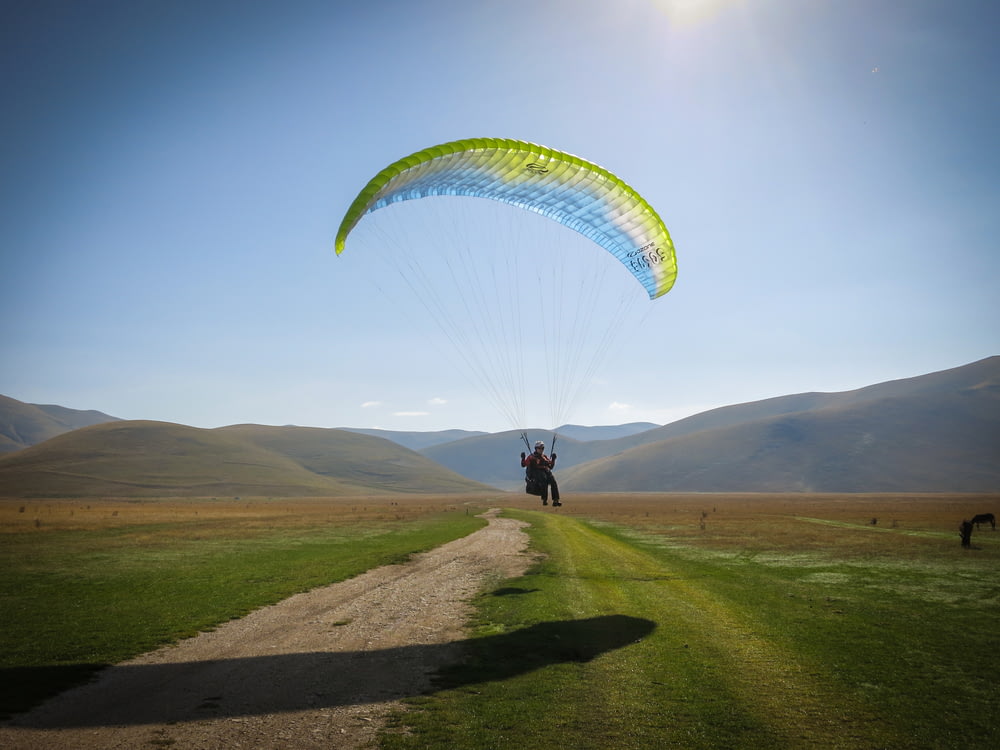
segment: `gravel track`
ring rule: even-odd
[[[499,517],[497,508],[482,515],[490,525],[472,534],[415,557],[406,564],[380,567],[349,580],[291,597],[213,630],[104,670],[92,682],[64,693],[0,726],[0,746],[9,750],[100,750],[165,747],[216,750],[223,748],[359,748],[372,747],[389,711],[401,707],[400,699],[426,691],[437,668],[458,660],[472,596],[489,584],[522,574],[531,563],[522,522]]]

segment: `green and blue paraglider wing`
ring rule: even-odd
[[[343,251],[349,234],[365,215],[397,202],[433,196],[468,196],[494,200],[539,213],[580,233],[615,256],[655,299],[671,290],[677,273],[674,247],[665,225],[650,205],[632,188],[609,171],[573,155],[523,141],[504,139],[481,138],[456,141],[421,150],[386,167],[370,181],[350,206],[338,230],[335,246],[338,255]]]

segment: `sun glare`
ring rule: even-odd
[[[740,4],[744,0],[651,0],[652,4],[666,15],[673,24],[684,26],[695,25],[709,20],[726,8]]]

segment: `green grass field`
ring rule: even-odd
[[[976,530],[971,550],[961,549],[956,527],[961,518],[1000,507],[1000,497],[851,495],[598,495],[568,498],[560,512],[544,511],[521,495],[497,498],[510,515],[529,521],[533,550],[543,557],[526,575],[479,594],[465,661],[438,674],[435,691],[409,699],[409,709],[396,715],[380,739],[385,748],[720,748],[991,748],[1000,746],[1000,652],[1000,531]],[[300,591],[433,546],[478,528],[477,509],[452,498],[381,499],[366,501],[99,503],[76,501],[0,504],[0,557],[6,574],[0,595],[4,711],[23,709],[26,677],[34,701],[97,665],[110,663]]]
[[[234,501],[0,501],[0,623],[0,716],[20,711],[60,689],[88,678],[95,670],[193,634],[305,590],[343,580],[380,565],[405,561],[410,555],[466,535],[486,524],[461,505],[461,498],[354,498],[347,500]]]
[[[1000,534],[986,530],[974,533],[972,550],[962,550],[955,525],[987,499],[945,498],[844,497],[595,496],[567,501],[568,514],[518,510],[512,514],[531,522],[532,545],[546,557],[527,575],[480,596],[469,662],[442,674],[438,693],[417,698],[383,737],[388,748],[516,748],[562,746],[578,748],[800,748],[991,748],[999,746],[1000,604]]]

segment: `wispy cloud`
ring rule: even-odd
[[[435,406],[444,405],[448,403],[446,399],[438,397],[435,397],[430,399],[428,403]]]
[[[383,405],[381,401],[368,401],[361,404],[361,408],[365,409],[379,406]]]
[[[608,409],[612,411],[630,411],[633,407],[629,404],[615,401],[608,405]]]

